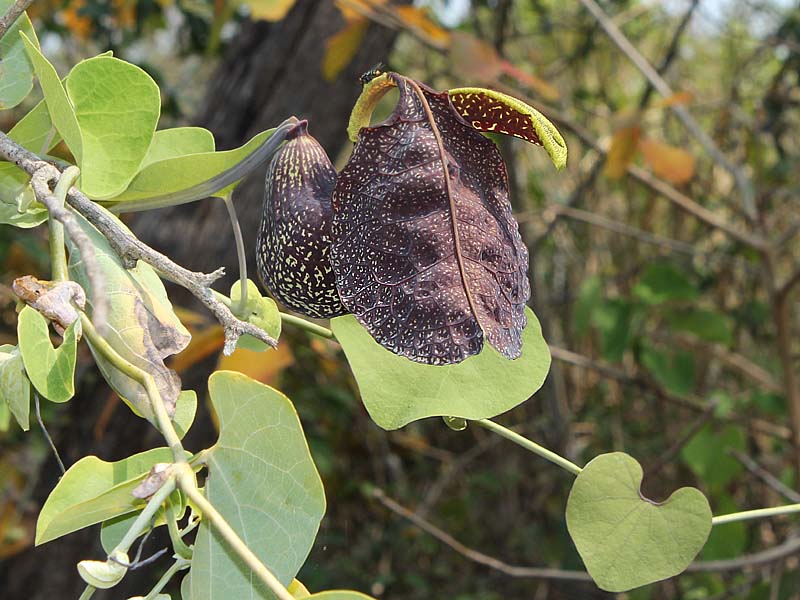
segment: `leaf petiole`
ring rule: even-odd
[[[515,432],[488,419],[480,419],[473,422],[505,438],[559,466],[575,475],[582,473],[582,468],[554,452],[520,435]]]
[[[800,504],[793,504],[781,506],[743,511],[717,516],[712,518],[712,525],[719,525],[739,521],[764,518],[800,512]]]

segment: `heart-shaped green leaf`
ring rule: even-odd
[[[171,158],[189,154],[211,152],[215,151],[215,141],[212,133],[204,128],[196,127],[180,127],[156,131],[146,155],[139,169],[143,169],[150,164]]]
[[[290,583],[309,553],[325,510],[325,498],[321,480],[311,457],[299,419],[291,402],[282,394],[239,373],[218,371],[209,378],[210,398],[220,422],[220,436],[215,445],[206,453],[209,472],[205,487],[207,497],[256,554],[284,585]],[[190,595],[193,600],[208,600],[222,598],[270,599],[275,597],[252,573],[215,529],[204,518],[197,534],[192,562]]]
[[[0,403],[5,402],[21,428],[26,432],[29,428],[30,396],[30,382],[25,372],[23,361],[18,347],[3,344],[0,348]]]
[[[42,396],[54,402],[65,402],[74,395],[74,375],[77,343],[75,332],[75,322],[65,330],[63,341],[58,348],[54,348],[50,340],[48,322],[40,313],[27,305],[18,316],[18,329],[19,347],[28,376],[36,389]]]
[[[149,75],[137,66],[110,56],[98,56],[81,62],[73,68],[66,79],[65,87],[81,132],[82,147],[80,188],[90,197],[98,199],[109,198],[122,192],[137,172],[150,146],[160,113],[160,90]]]
[[[534,312],[526,307],[527,325],[522,334],[522,357],[510,361],[487,344],[480,353],[457,364],[437,366],[413,362],[381,347],[351,314],[331,320],[332,328],[343,348],[357,381],[365,407],[376,424],[387,430],[396,429],[412,421],[431,416],[461,417],[467,419],[489,418],[507,411],[529,398],[543,384],[550,367],[550,354]]]
[[[705,544],[712,526],[712,515],[707,499],[698,489],[688,487],[677,489],[665,502],[657,503],[644,497],[639,490],[643,474],[640,464],[627,454],[617,452],[601,455],[590,461],[576,479],[567,501],[566,518],[568,530],[591,576],[601,589],[612,592],[622,592],[676,575],[684,571]]]

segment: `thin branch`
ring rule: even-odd
[[[466,546],[447,533],[413,511],[395,501],[378,488],[372,488],[371,496],[391,511],[403,517],[453,550],[470,560],[496,570],[512,577],[523,578],[534,578],[579,581],[591,581],[590,575],[582,571],[532,567],[511,565],[493,557]],[[763,551],[727,560],[697,561],[689,565],[685,572],[720,572],[746,570],[760,567],[776,562],[800,551],[800,536],[788,538],[780,545]]]
[[[99,265],[94,247],[91,241],[82,229],[72,213],[63,206],[63,202],[51,191],[50,184],[60,180],[62,172],[52,165],[42,161],[31,161],[26,170],[31,176],[30,184],[38,201],[45,205],[51,217],[63,224],[64,230],[78,249],[85,267],[86,273],[92,288],[91,293],[94,323],[101,332],[105,331],[108,309],[108,298],[105,292],[106,283]],[[0,144],[7,142],[14,143],[0,131]],[[0,154],[6,155],[4,147],[0,147]]]
[[[66,468],[61,458],[57,448],[45,425],[41,416],[40,407],[40,402],[38,392],[33,391],[34,399],[35,413],[37,421],[55,457],[63,477],[66,472]]]
[[[724,218],[700,205],[688,196],[646,170],[630,163],[627,167],[627,172],[632,178],[673,203],[683,210],[709,225],[722,231],[740,242],[760,251],[767,247],[767,242],[759,236],[743,231],[728,222]],[[592,134],[556,108],[542,104],[542,109],[552,121],[570,131],[583,143],[603,155],[607,155],[607,149],[601,146]],[[509,90],[512,94],[515,90]]]
[[[412,522],[416,526],[432,536],[453,550],[470,560],[501,572],[512,577],[521,578],[532,578],[553,579],[577,581],[592,581],[586,572],[546,568],[519,566],[512,565],[468,547],[457,540],[447,533],[412,511],[401,505],[377,488],[373,488],[371,496],[388,509]]]
[[[625,371],[607,363],[584,356],[556,346],[550,345],[550,351],[553,358],[579,367],[596,371],[607,377],[653,392],[658,398],[684,407],[697,412],[702,412],[706,410],[708,403],[698,398],[691,396],[680,396],[669,393],[662,389],[654,386],[652,382]],[[735,422],[774,437],[785,440],[791,439],[792,434],[790,428],[761,419],[733,414],[717,417],[722,420]]]
[[[545,217],[547,221],[561,216],[580,221],[624,235],[631,237],[639,241],[669,249],[673,251],[694,255],[702,253],[691,244],[651,233],[626,224],[615,221],[604,216],[568,206],[555,204],[548,207],[545,212]]]
[[[126,268],[132,268],[139,259],[150,265],[167,278],[188,290],[206,306],[222,325],[225,333],[224,354],[232,353],[240,336],[248,334],[274,348],[278,342],[262,329],[251,323],[238,319],[225,304],[214,297],[211,284],[224,274],[224,270],[220,269],[209,274],[193,272],[178,265],[167,257],[148,246],[127,232],[120,223],[76,188],[72,187],[68,193],[68,203],[91,223],[108,241],[120,258]],[[30,152],[13,141],[5,134],[0,131],[0,155],[31,175],[46,166],[51,179],[61,172],[53,166],[43,162]],[[71,215],[63,208],[54,214],[59,220],[66,214],[65,228],[80,250],[81,246],[71,232],[69,223]],[[87,252],[83,259],[87,259],[91,253]]]
[[[800,503],[800,494],[785,484],[760,465],[754,460],[744,453],[734,448],[729,448],[727,452],[735,458],[754,475],[766,484],[766,485],[792,502],[796,503]]]
[[[684,106],[677,104],[672,104],[671,109],[693,137],[697,140],[713,160],[734,176],[742,196],[742,203],[745,214],[753,221],[756,217],[756,211],[753,187],[743,170],[732,163],[723,155],[714,142],[705,132]],[[660,94],[665,97],[671,96],[674,92],[661,76],[638,51],[621,31],[594,0],[579,0],[583,5],[598,21],[609,37],[630,60]]]
[[[4,36],[8,30],[17,20],[28,7],[32,4],[33,0],[17,0],[0,19],[0,39]]]

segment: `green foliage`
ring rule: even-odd
[[[703,340],[713,343],[719,343],[727,346],[731,345],[733,338],[733,332],[730,319],[721,313],[710,310],[693,308],[688,310],[677,311],[668,315],[668,322],[673,330],[691,333]]]
[[[208,476],[205,495],[247,543],[250,548],[285,585],[291,582],[310,551],[325,509],[325,499],[322,483],[313,462],[297,415],[290,401],[280,393],[241,374],[221,371],[213,374],[209,380],[210,398],[220,422],[220,438],[207,454]],[[239,558],[232,554],[219,533],[204,519],[197,535],[191,569],[191,600],[202,600],[228,596],[236,598],[273,598],[262,582],[257,583]]]
[[[23,431],[27,431],[29,427],[30,399],[30,382],[25,372],[22,356],[18,348],[10,345],[1,345],[0,350],[0,405],[5,405],[16,420]]]
[[[105,281],[105,294],[114,299],[109,305],[107,318],[109,331],[105,338],[112,348],[127,361],[152,375],[170,414],[174,411],[180,388],[180,381],[175,373],[164,365],[165,358],[184,349],[190,340],[190,334],[174,313],[161,280],[151,266],[140,261],[133,269],[125,269],[118,256],[104,237],[81,216],[75,215],[79,225],[92,242],[100,269]],[[153,421],[154,417],[146,391],[140,383],[120,369],[90,342],[89,345],[99,369],[111,386],[137,414]],[[88,297],[92,297],[93,290],[79,251],[72,242],[67,241],[70,252],[69,269],[70,277],[84,288]],[[116,219],[109,213],[107,218]]]
[[[23,41],[19,33],[23,31],[37,48],[39,44],[27,13],[23,14],[7,31],[0,41],[0,63],[2,63],[2,71],[0,75],[0,110],[9,109],[23,101],[31,91],[33,84],[33,73],[31,65],[26,56]],[[14,0],[0,0],[0,14],[4,14],[14,4]]]
[[[486,345],[480,354],[453,365],[437,366],[417,363],[392,353],[380,346],[352,316],[337,317],[331,321],[332,328],[343,348],[357,381],[364,404],[373,420],[383,429],[396,429],[416,420],[432,416],[447,416],[477,419],[492,417],[507,411],[529,398],[543,383],[550,367],[550,354],[537,319],[531,309],[526,309],[528,324],[523,333],[522,357],[510,362],[493,348]]]
[[[659,304],[671,301],[691,301],[697,298],[697,290],[685,275],[684,271],[669,263],[659,262],[651,264],[647,267],[634,289],[635,295],[644,302],[650,304]]]
[[[27,374],[37,391],[44,397],[54,402],[65,402],[74,396],[74,376],[77,346],[76,333],[76,321],[66,329],[62,343],[55,349],[51,343],[48,322],[40,313],[27,305],[19,314],[17,332],[19,340],[19,348]]]
[[[132,496],[131,492],[141,482],[156,463],[173,461],[171,451],[166,448],[158,448],[143,452],[115,462],[106,462],[94,456],[84,457],[74,464],[61,479],[48,497],[37,519],[35,543],[39,545],[85,527],[140,509],[147,503]]]
[[[694,357],[692,353],[684,351],[673,352],[660,350],[646,344],[642,350],[640,359],[642,364],[649,370],[658,383],[671,393],[681,395],[688,393],[694,386]]]
[[[178,134],[181,138],[180,147],[183,151],[191,148],[191,152],[178,155],[164,154],[165,158],[151,162],[135,176],[126,190],[110,199],[114,204],[157,197],[191,188],[230,169],[256,150],[272,134],[272,130],[259,133],[241,147],[230,150],[216,152],[209,148],[209,140],[202,134]],[[222,198],[235,184],[216,191],[212,195]],[[124,211],[125,207],[120,205],[119,210]]]
[[[643,497],[640,490],[642,471],[638,461],[623,453],[602,454],[590,461],[576,479],[569,496],[566,512],[567,525],[571,536],[591,576],[601,589],[614,592],[624,591],[673,576],[683,571],[703,547],[711,529],[711,511],[706,499],[700,491],[693,488],[680,488],[663,502],[657,503]]]
[[[281,332],[281,318],[276,302],[271,298],[262,296],[256,284],[248,279],[247,284],[247,303],[240,309],[238,316],[258,326],[275,339],[279,339]],[[244,335],[237,341],[237,347],[245,348],[254,351],[263,351],[271,348],[267,344],[248,335]],[[234,310],[238,310],[241,300],[241,282],[236,280],[230,291],[230,297]]]
[[[731,450],[746,451],[746,440],[744,432],[738,427],[731,424],[718,429],[711,425],[706,425],[696,433],[681,451],[681,458],[687,464],[703,483],[711,488],[721,488],[734,479],[742,470],[742,464],[729,454]]]
[[[101,56],[79,62],[66,77],[66,90],[71,102],[80,133],[80,150],[71,149],[76,156],[81,172],[80,188],[90,197],[97,199],[110,198],[122,192],[137,172],[149,148],[160,113],[160,95],[158,87],[149,75],[134,65],[110,56]]]

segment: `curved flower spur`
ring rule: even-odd
[[[305,224],[291,231],[290,238],[317,236],[322,247],[329,238],[330,261],[337,293],[345,310],[353,313],[374,339],[389,350],[418,362],[440,365],[456,363],[480,352],[485,340],[509,359],[520,357],[525,319],[524,307],[529,298],[528,255],[511,212],[505,164],[495,144],[478,132],[506,133],[545,147],[558,169],[566,163],[566,144],[554,126],[535,109],[505,94],[479,88],[465,88],[438,93],[426,85],[395,73],[386,73],[367,80],[352,113],[348,131],[356,146],[350,159],[337,178],[331,167],[327,181],[335,180],[332,196],[332,224],[313,231]],[[399,100],[391,116],[381,124],[368,126],[373,108],[391,87],[399,88]],[[272,256],[272,260],[303,260],[297,254],[289,256],[286,245]],[[279,300],[285,292],[272,288]],[[330,163],[319,155],[314,161]],[[330,291],[330,280],[321,281]],[[268,178],[268,190],[276,184]],[[260,254],[268,252],[260,242]]]

